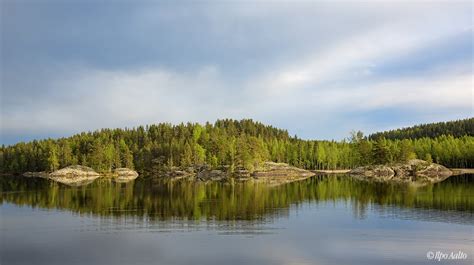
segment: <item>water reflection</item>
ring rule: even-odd
[[[434,221],[464,223],[472,224],[474,208],[474,183],[472,174],[452,177],[443,182],[423,187],[419,187],[403,184],[388,184],[367,182],[355,180],[345,175],[338,176],[318,176],[305,180],[275,187],[254,183],[235,184],[180,182],[171,183],[150,179],[140,179],[127,183],[119,183],[102,179],[84,187],[70,187],[43,179],[12,177],[0,178],[0,203],[10,203],[42,208],[67,210],[82,215],[113,217],[118,220],[122,217],[127,217],[127,221],[132,223],[137,219],[139,224],[143,224],[142,220],[157,222],[168,220],[206,220],[210,225],[214,221],[237,221],[270,222],[274,218],[288,215],[290,206],[296,207],[304,203],[316,204],[325,203],[345,203],[352,208],[355,218],[364,219],[368,213],[373,211],[390,218],[415,219]]]

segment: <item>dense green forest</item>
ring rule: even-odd
[[[265,161],[285,162],[295,166],[310,169],[325,169],[348,168],[364,165],[405,161],[412,158],[419,158],[439,163],[451,167],[474,167],[474,138],[471,134],[458,137],[449,134],[413,139],[391,140],[384,137],[366,138],[361,132],[353,133],[351,140],[337,141],[325,141],[305,140],[290,136],[287,131],[249,120],[236,120],[226,119],[203,125],[195,123],[174,125],[165,123],[130,129],[104,129],[93,132],[85,132],[66,138],[41,140],[0,147],[0,167],[2,173],[20,173],[28,171],[52,171],[70,165],[77,164],[89,166],[100,172],[106,172],[119,167],[134,168],[142,174],[155,174],[172,167],[188,168],[195,165],[207,165],[213,168],[227,166],[231,170],[238,168],[245,168],[251,171],[256,169]]]
[[[455,137],[470,136],[474,136],[474,118],[469,118],[460,120],[427,124],[416,125],[416,126],[381,132],[375,133],[369,136],[369,139],[373,139],[384,138],[392,140],[399,139],[397,140],[406,139],[417,139],[427,137],[432,137],[430,138],[438,137],[444,135],[451,135]]]

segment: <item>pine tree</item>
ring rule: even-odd
[[[50,147],[48,155],[48,170],[50,171],[54,171],[58,169],[59,167],[59,161],[58,159],[56,147],[52,146],[53,147]]]
[[[377,164],[385,164],[389,162],[390,160],[390,151],[386,141],[384,138],[382,138],[377,140],[374,144],[373,149],[373,155],[374,159]]]
[[[192,165],[193,163],[193,152],[189,143],[187,141],[186,144],[184,146],[184,150],[181,156],[181,160],[180,162],[181,166],[186,167],[188,167]]]

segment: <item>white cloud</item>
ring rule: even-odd
[[[472,75],[468,74],[460,74],[458,75],[445,75],[430,77],[428,80],[427,76],[411,78],[403,78],[396,80],[383,81],[361,86],[357,85],[351,88],[343,87],[331,90],[324,94],[324,98],[333,99],[325,104],[345,106],[350,103],[352,110],[367,110],[394,107],[416,110],[443,108],[450,109],[448,108],[469,109],[471,106],[470,99],[472,96],[472,91],[468,88],[472,87]]]
[[[62,72],[37,85],[43,93],[33,93],[37,97],[32,100],[26,95],[15,99],[15,83],[6,89],[9,104],[1,111],[2,133],[43,132],[57,131],[74,132],[105,127],[122,127],[161,122],[211,121],[220,118],[254,118],[265,122],[286,123],[294,116],[315,116],[314,120],[337,119],[338,113],[365,112],[391,107],[427,113],[436,109],[455,110],[472,114],[473,105],[472,54],[470,63],[434,65],[421,76],[396,76],[389,79],[376,76],[377,64],[389,59],[408,55],[454,35],[467,31],[472,36],[472,22],[463,10],[464,5],[428,4],[379,5],[375,7],[358,3],[347,6],[317,5],[294,9],[285,4],[273,6],[267,10],[268,4],[256,9],[251,5],[244,5],[232,10],[214,7],[206,13],[213,25],[211,37],[231,38],[223,42],[233,47],[264,43],[265,39],[278,40],[286,39],[290,44],[308,40],[315,43],[312,50],[285,54],[299,56],[278,58],[271,62],[263,62],[264,67],[239,78],[230,78],[222,65],[202,63],[192,70],[180,71],[164,67],[140,67],[123,70],[104,69],[88,65],[73,67],[64,62]],[[162,21],[156,19],[151,10],[136,13],[137,20],[133,23],[141,25],[144,32],[151,30]],[[184,19],[193,14],[182,9],[177,18]],[[176,19],[176,12],[165,12],[164,19]]]
[[[421,111],[440,108],[470,109],[472,105],[472,74],[447,73],[440,75],[377,81],[363,85],[357,84],[329,89],[303,89],[295,84],[294,89],[301,89],[301,93],[288,92],[284,95],[253,90],[251,84],[246,87],[226,82],[215,68],[205,68],[195,73],[187,74],[172,72],[161,69],[150,69],[134,72],[86,70],[81,73],[54,82],[54,89],[58,94],[53,101],[35,101],[23,112],[23,106],[2,111],[3,130],[11,132],[29,130],[44,131],[66,129],[72,131],[105,127],[122,127],[166,121],[172,122],[203,121],[226,117],[240,118],[245,117],[268,118],[273,114],[276,118],[285,112],[302,113],[312,110],[319,115],[329,115],[341,112],[366,111],[375,110],[379,108],[396,107]],[[63,88],[67,93],[59,94]]]
[[[35,130],[40,131],[67,129],[73,131],[106,127],[118,127],[129,126],[166,121],[174,122],[179,121],[203,121],[207,119],[214,119],[226,114],[233,116],[232,111],[228,111],[228,106],[234,103],[229,100],[233,96],[220,89],[225,86],[219,78],[217,71],[214,67],[205,67],[198,72],[189,74],[178,73],[160,69],[148,69],[132,72],[85,69],[56,80],[50,84],[49,100],[43,100],[33,101],[26,111],[21,110],[24,106],[14,106],[2,112],[5,131]]]
[[[303,89],[309,86],[316,88],[324,82],[335,80],[343,80],[348,75],[353,74],[358,75],[371,73],[370,68],[374,66],[374,61],[382,61],[389,58],[395,58],[431,45],[439,40],[466,31],[462,24],[454,26],[445,31],[437,28],[421,31],[415,28],[411,28],[404,22],[379,25],[372,29],[342,38],[337,44],[318,50],[313,54],[309,54],[300,60],[296,60],[279,68],[270,70],[265,76],[249,82],[249,87],[258,87],[269,94],[282,95],[286,92],[291,94],[296,89]]]

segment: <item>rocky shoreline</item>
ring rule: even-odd
[[[284,163],[266,162],[252,172],[240,167],[231,171],[229,166],[224,166],[217,169],[213,169],[206,165],[196,165],[185,169],[179,168],[170,168],[147,176],[173,181],[228,182],[245,182],[249,181],[266,183],[273,185],[277,185],[305,179],[314,176],[319,173],[325,173],[319,171],[311,171],[294,167]],[[334,170],[326,173],[347,173],[356,179],[384,182],[434,183],[442,181],[457,173],[441,165],[417,159],[413,159],[405,163],[401,163],[388,165],[373,165],[361,167],[350,170]],[[139,175],[136,171],[126,168],[117,168],[113,172],[102,174],[98,173],[91,168],[85,166],[73,165],[50,173],[44,172],[27,172],[22,175],[26,177],[38,177],[50,179],[68,185],[78,185],[90,183],[96,179],[102,177],[109,178],[116,182],[128,182],[136,179]]]
[[[184,180],[206,182],[240,182],[251,181],[262,182],[276,185],[304,179],[317,175],[314,172],[294,167],[284,163],[265,162],[258,168],[253,173],[241,167],[231,171],[230,168],[225,166],[218,169],[212,169],[206,165],[201,165],[190,167],[185,170],[177,168],[172,168],[151,176],[148,177],[156,177],[166,179],[172,181]],[[116,182],[128,182],[137,178],[139,175],[136,171],[126,168],[116,168],[113,172],[102,174],[98,173],[89,167],[77,165],[73,165],[50,173],[46,172],[27,172],[22,175],[26,177],[39,177],[53,180],[68,185],[78,185],[90,183],[96,179],[102,177],[109,178]]]
[[[112,174],[112,178],[117,182],[130,182],[128,181],[134,180],[139,176],[138,172],[135,171],[127,168],[116,168],[113,172]]]
[[[126,168],[117,168],[111,173],[102,174],[98,173],[89,167],[78,165],[72,165],[67,167],[54,171],[50,173],[46,172],[27,172],[22,175],[25,177],[37,177],[49,179],[64,184],[72,186],[78,186],[88,184],[92,182],[96,179],[102,177],[108,177],[112,178],[115,182],[127,182],[135,179],[138,177],[138,173],[136,171]]]
[[[353,177],[365,180],[370,180],[384,182],[390,181],[399,182],[435,183],[442,181],[453,175],[453,171],[441,165],[417,159],[414,159],[402,164],[382,165],[376,165],[360,167],[354,169],[348,172]]]
[[[219,169],[211,169],[206,166],[197,166],[191,167],[186,170],[174,169],[169,170],[163,173],[164,177],[170,180],[186,180],[207,182],[211,181],[230,182],[237,182],[254,181],[272,184],[278,184],[301,180],[317,175],[310,171],[294,167],[284,163],[265,162],[258,168],[255,171],[251,172],[243,168],[238,168],[232,172],[229,169],[229,167],[223,167]]]
[[[49,179],[65,184],[70,185],[85,183],[89,183],[100,177],[100,174],[96,172],[91,168],[84,166],[77,165],[73,165],[68,167],[57,170],[49,174]]]

